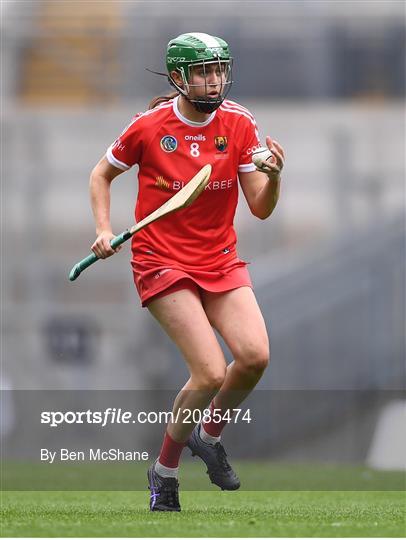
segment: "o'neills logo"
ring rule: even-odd
[[[157,176],[156,179],[155,185],[160,188],[164,190],[170,190],[170,183],[166,180],[165,180],[163,176]]]
[[[206,139],[206,138],[203,134],[199,134],[194,136],[190,135],[187,135],[183,138],[187,141],[205,141]]]
[[[226,149],[228,144],[228,141],[226,136],[216,136],[215,139],[215,145],[218,151],[219,150],[221,152],[225,152]]]

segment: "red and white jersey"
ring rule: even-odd
[[[207,270],[214,270],[235,257],[236,236],[233,225],[238,196],[238,172],[250,172],[256,170],[251,160],[252,151],[261,146],[254,117],[247,109],[228,99],[202,123],[192,122],[180,114],[177,97],[145,112],[137,114],[118,139],[108,148],[106,156],[111,165],[126,171],[135,164],[139,165],[139,188],[134,217],[138,222],[160,206],[180,189],[206,164],[212,164],[211,180],[201,195],[191,206],[169,215],[147,227],[135,235],[132,240],[133,260],[154,261],[160,264],[167,264],[172,261],[185,268],[199,268]]]

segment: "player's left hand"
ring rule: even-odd
[[[266,173],[271,180],[280,180],[280,176],[283,168],[284,167],[285,157],[284,149],[282,147],[277,141],[271,139],[268,135],[266,138],[266,143],[268,148],[272,153],[273,159],[263,162]]]

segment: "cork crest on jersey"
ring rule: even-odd
[[[218,151],[223,153],[226,152],[228,144],[228,141],[227,136],[221,135],[223,136],[215,136],[214,142],[215,146]]]

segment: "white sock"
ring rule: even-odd
[[[155,470],[157,474],[163,477],[171,477],[178,478],[178,473],[179,467],[174,468],[170,468],[163,465],[157,460],[155,463]]]
[[[201,423],[200,425],[199,435],[201,439],[201,440],[207,444],[215,445],[218,441],[219,443],[221,439],[220,435],[218,438],[207,433],[204,429],[203,425]]]

